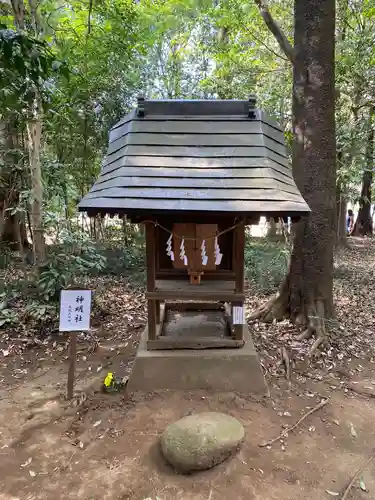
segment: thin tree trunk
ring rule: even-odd
[[[22,30],[25,28],[24,19],[25,15],[24,0],[11,0],[11,2],[15,18],[15,21],[16,27]]]
[[[335,240],[336,246],[346,246],[347,242],[347,235],[346,212],[347,204],[346,189],[345,185],[341,179],[337,179],[336,188],[336,225]],[[341,149],[337,153],[337,169],[342,165],[343,155]]]
[[[123,216],[122,219],[123,238],[124,245],[127,246],[128,246],[128,236],[127,225],[127,221],[126,216]]]
[[[371,210],[372,196],[373,168],[374,168],[374,128],[372,122],[372,116],[375,110],[371,109],[370,113],[366,149],[366,167],[363,173],[361,194],[359,204],[360,206],[358,214],[353,230],[353,235],[363,236],[368,235],[372,235],[373,231]]]
[[[25,225],[25,218],[23,212],[18,211],[16,215],[11,215],[11,209],[19,208],[19,192],[21,181],[21,177],[18,173],[18,168],[21,156],[20,153],[21,146],[19,142],[19,135],[16,128],[14,117],[9,117],[0,124],[0,145],[1,155],[0,159],[3,164],[1,175],[0,200],[0,242],[4,242],[17,249],[19,245],[19,232],[22,242],[23,250],[27,250],[29,246]]]
[[[304,336],[306,337],[316,333],[318,337],[311,350],[311,354],[324,339],[325,330],[323,318],[333,317],[333,258],[334,234],[336,225],[335,204],[336,158],[334,105],[334,46],[335,0],[296,0],[295,5],[294,85],[293,100],[294,125],[293,158],[293,172],[297,185],[312,211],[311,215],[297,223],[289,271],[278,296],[255,313],[253,317],[268,321],[289,317],[293,321],[305,329]]]
[[[69,213],[69,201],[68,196],[67,181],[65,178],[63,185],[64,208],[64,212],[66,224],[68,231],[71,231],[71,223]]]
[[[337,246],[346,246],[347,242],[346,214],[347,201],[345,195],[344,191],[339,183],[337,183],[336,190],[336,243]]]
[[[267,233],[266,237],[271,240],[272,240],[276,239],[277,235],[277,225],[275,219],[271,217],[268,222],[268,226]]]
[[[43,193],[41,169],[40,155],[42,123],[41,123],[39,105],[39,97],[36,91],[35,102],[34,118],[28,121],[27,125],[29,157],[31,176],[31,189],[32,193],[31,212],[31,216],[33,239],[33,246],[34,264],[39,267],[45,263],[46,259],[46,254],[44,234],[42,214]]]
[[[16,182],[12,177],[12,171],[14,166],[18,164],[19,160],[19,155],[16,151],[20,150],[19,131],[17,128],[17,118],[10,112],[1,127],[0,138],[1,145],[4,146],[3,163],[4,163],[3,184],[0,194],[0,241],[7,242],[16,248],[22,245],[21,255],[28,246],[24,222],[24,218],[19,214],[12,216],[7,209],[18,207],[19,199],[19,190]],[[24,18],[25,14],[24,4],[23,0],[10,0],[10,4],[14,14],[14,21],[16,28],[23,30],[25,26]]]
[[[38,2],[35,0],[28,0],[30,11],[32,21],[33,19],[34,29],[37,35],[41,32],[41,22],[40,17],[38,11]]]
[[[30,111],[30,117],[26,125],[28,137],[28,148],[31,178],[31,192],[32,196],[31,207],[31,220],[33,239],[33,251],[34,263],[38,268],[46,262],[46,253],[42,215],[43,193],[40,154],[42,126],[41,113],[42,111],[39,90],[35,87],[33,97],[32,108]],[[22,30],[24,22],[24,0],[12,0],[12,4],[15,16],[15,25]],[[29,7],[34,30],[34,35],[37,36],[41,31],[41,25],[39,16],[37,10],[37,3],[33,0],[29,0]]]

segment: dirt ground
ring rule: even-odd
[[[109,313],[93,330],[93,337],[80,337],[78,345],[76,399],[68,405],[63,397],[67,375],[66,338],[60,338],[20,354],[4,347],[0,355],[0,500],[80,499],[85,500],[226,500],[230,498],[238,500],[309,500],[340,499],[358,468],[368,460],[375,448],[375,386],[373,324],[375,249],[373,242],[355,240],[351,247],[337,257],[335,289],[340,325],[333,328],[330,345],[318,354],[307,372],[300,361],[309,344],[293,341],[294,329],[287,324],[265,326],[257,323],[250,324],[270,390],[270,397],[256,399],[247,394],[195,392],[161,392],[144,395],[123,393],[103,394],[99,389],[108,368],[122,376],[129,373],[144,319],[144,300],[142,294],[128,291],[121,280],[108,282],[105,288],[105,301],[110,304]],[[159,448],[159,437],[168,423],[190,413],[209,410],[229,413],[245,426],[246,439],[238,455],[209,471],[186,476],[176,474],[162,458]],[[375,500],[375,459],[358,477],[346,500]],[[309,416],[288,436],[268,447],[258,446],[279,435],[281,431],[295,422],[324,398],[330,399],[326,405]],[[280,361],[280,346],[286,346],[291,358],[291,381],[286,380],[284,367]],[[251,307],[264,298],[252,296],[248,299]]]

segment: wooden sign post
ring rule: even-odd
[[[73,399],[76,362],[77,331],[90,331],[91,299],[91,290],[76,290],[70,289],[61,291],[60,302],[60,321],[59,330],[62,332],[71,332],[70,340],[69,366],[67,388],[67,395],[68,399]]]

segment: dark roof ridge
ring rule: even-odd
[[[255,118],[254,111],[256,104],[256,100],[255,96],[250,96],[248,100],[225,99],[170,99],[156,100],[152,99],[148,100],[144,96],[140,95],[137,100],[137,109],[136,114],[140,117],[146,117],[150,115],[157,115],[161,114],[178,116],[182,115],[195,115],[199,116],[212,115],[241,115],[251,118]]]

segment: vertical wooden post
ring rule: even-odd
[[[155,289],[156,271],[156,255],[155,232],[155,227],[152,223],[147,223],[145,228],[146,230],[146,251],[147,273],[147,291],[152,293]],[[148,340],[155,340],[156,338],[157,309],[155,300],[148,300]]]
[[[70,332],[70,343],[69,362],[69,366],[67,386],[67,397],[70,401],[73,398],[74,392],[75,368],[76,366],[76,356],[77,336],[77,332]]]
[[[234,270],[236,278],[236,293],[243,293],[244,289],[244,257],[245,235],[245,227],[244,223],[237,226],[234,230]]]
[[[161,307],[160,301],[155,301],[156,311],[156,323],[159,324],[160,324],[160,305]]]
[[[148,340],[155,340],[156,338],[156,325],[157,321],[156,312],[156,301],[154,300],[149,300],[147,301],[148,305]]]
[[[244,293],[244,257],[245,235],[245,224],[243,223],[234,228],[234,263],[235,281],[236,293]],[[244,325],[239,324],[237,325],[233,325],[234,333],[234,338],[237,340],[243,340],[243,336]],[[244,302],[236,302],[232,304],[232,308],[235,306],[244,307]]]

